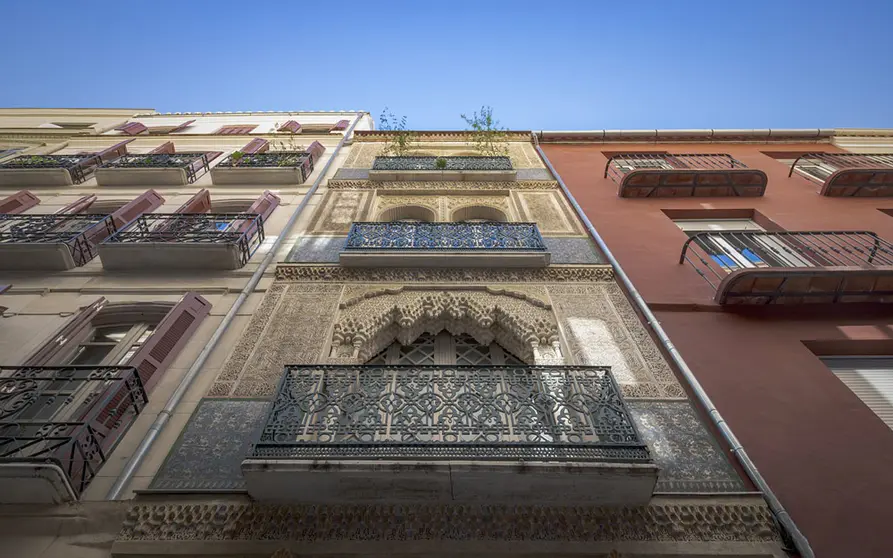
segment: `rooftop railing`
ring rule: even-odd
[[[372,170],[377,171],[437,171],[441,170],[448,171],[509,171],[514,169],[508,156],[449,156],[445,157],[425,156],[380,156],[375,158]],[[442,161],[439,167],[438,160]]]

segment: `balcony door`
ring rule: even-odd
[[[692,238],[700,233],[717,233],[713,235],[701,235],[694,240],[720,267],[727,271],[752,268],[777,267],[812,267],[814,264],[800,256],[796,248],[787,244],[784,236],[735,234],[740,233],[765,232],[762,227],[750,219],[718,219],[714,220],[675,220],[676,225]]]
[[[513,365],[523,366],[525,363],[495,342],[485,345],[481,344],[468,334],[453,335],[444,330],[435,335],[425,332],[409,345],[403,345],[398,342],[393,343],[366,363],[372,365],[463,365],[468,366]]]

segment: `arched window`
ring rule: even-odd
[[[495,342],[485,346],[467,334],[453,335],[444,330],[436,334],[424,333],[409,345],[403,345],[396,341],[366,363],[374,365],[432,365],[436,364],[448,365],[486,366],[491,365],[524,365],[525,363]]]
[[[504,222],[508,221],[506,214],[502,211],[496,208],[485,206],[470,206],[457,209],[452,213],[451,220],[454,222],[484,222],[489,221]]]
[[[400,206],[387,209],[379,214],[378,221],[383,222],[393,222],[397,221],[414,222],[433,222],[437,221],[437,217],[434,211],[428,208],[420,206]]]

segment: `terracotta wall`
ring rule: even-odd
[[[818,195],[819,185],[796,175],[788,179],[788,167],[762,152],[779,151],[837,151],[831,145],[718,145],[602,145],[543,145],[543,149],[617,259],[658,316],[669,335],[763,473],[821,557],[868,557],[893,556],[893,538],[888,534],[893,493],[893,433],[823,365],[815,353],[893,354],[893,309],[859,305],[800,309],[782,308],[721,309],[712,302],[713,289],[688,265],[677,263],[685,236],[663,210],[712,209],[753,209],[786,230],[872,230],[893,241],[893,217],[878,210],[893,207],[893,199],[860,199],[826,198]],[[765,197],[758,198],[623,199],[617,196],[618,185],[603,176],[608,152],[661,151],[680,153],[729,153],[750,167],[762,169],[770,177]]]

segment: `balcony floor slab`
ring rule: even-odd
[[[151,242],[117,243],[107,242],[99,245],[99,256],[105,269],[116,270],[150,271],[160,269],[183,269],[234,270],[243,267],[240,257],[239,247],[234,243],[167,243]]]

